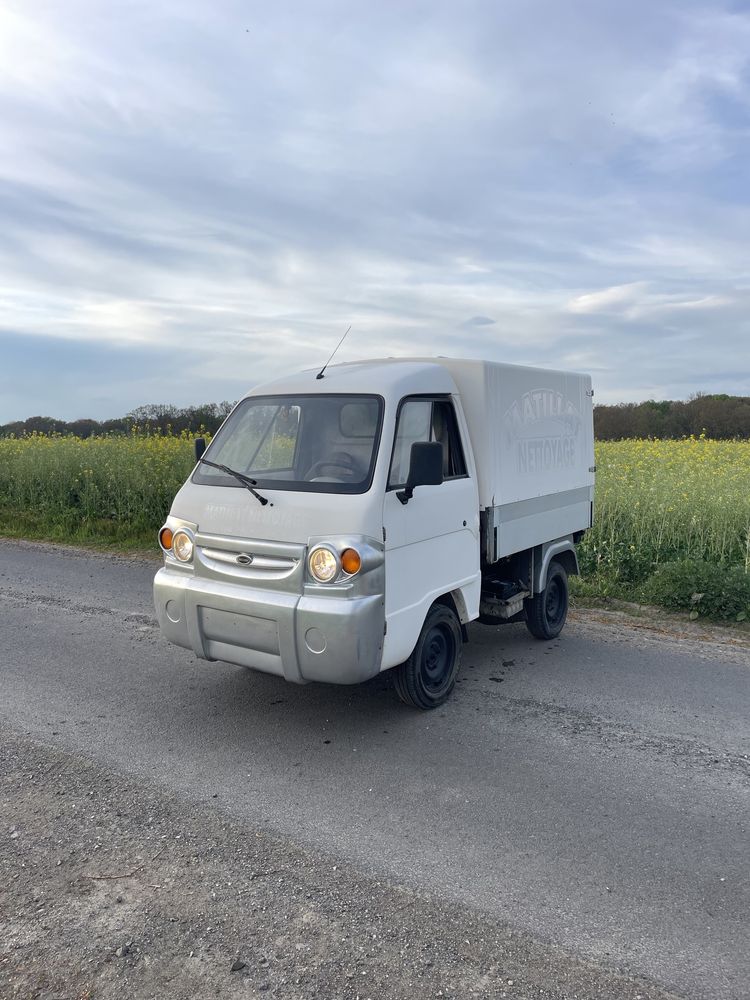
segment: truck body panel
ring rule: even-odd
[[[590,528],[594,492],[593,397],[589,375],[488,362],[444,359],[440,361],[455,379],[465,412],[476,465],[480,508],[485,514],[486,536],[483,550],[488,563],[543,542]]]

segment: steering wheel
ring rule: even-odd
[[[331,454],[329,458],[316,462],[306,473],[305,479],[310,480],[321,474],[322,470],[326,468],[330,468],[337,469],[343,472],[350,480],[357,476],[361,476],[361,468],[355,458],[349,453],[343,451],[339,451]]]

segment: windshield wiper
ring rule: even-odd
[[[246,476],[245,475],[222,464],[214,463],[202,457],[201,457],[198,462],[217,469],[233,477],[239,482],[263,505],[273,505],[273,503],[256,491],[253,487],[257,485],[257,481]]]

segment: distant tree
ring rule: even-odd
[[[178,412],[175,406],[168,404],[146,404],[131,411],[126,415],[126,419],[131,421],[133,424],[157,426],[162,422],[167,420],[174,414]]]
[[[14,437],[23,436],[25,425],[23,421],[15,421],[8,424],[0,426],[0,437],[7,437],[14,436]]]
[[[24,423],[25,433],[38,433],[49,434],[57,432],[62,433],[65,428],[65,422],[46,416],[35,416],[27,419]]]
[[[594,409],[595,436],[600,440],[609,440],[641,437],[679,438],[691,435],[697,436],[704,432],[708,437],[723,439],[750,439],[750,397],[731,396],[724,394],[697,394],[686,401],[648,401],[637,404],[597,405]]]
[[[82,418],[65,424],[65,432],[81,438],[86,438],[96,434],[102,425],[96,420],[86,418]]]

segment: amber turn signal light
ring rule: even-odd
[[[344,572],[349,575],[354,575],[361,569],[361,558],[358,552],[352,548],[346,548],[341,555],[341,565]]]
[[[171,550],[173,538],[173,531],[168,527],[163,527],[159,533],[159,541],[162,548],[166,551]]]

